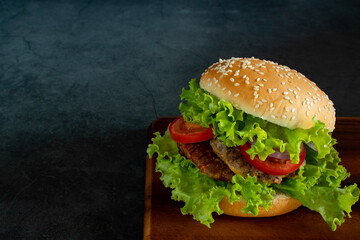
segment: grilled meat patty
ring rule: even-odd
[[[230,169],[213,151],[208,140],[204,142],[186,144],[178,143],[178,147],[182,155],[186,157],[193,162],[202,173],[208,176],[221,181],[226,181],[230,182],[232,177],[234,174]]]
[[[252,176],[256,176],[258,180],[263,182],[280,184],[283,178],[286,177],[292,178],[297,176],[295,172],[289,174],[284,176],[280,176],[270,175],[263,172],[255,168],[246,161],[243,157],[240,151],[237,147],[228,147],[223,144],[220,140],[216,139],[210,140],[210,144],[215,154],[221,158],[234,173],[239,174],[244,177],[247,177],[249,173]]]

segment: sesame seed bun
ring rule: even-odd
[[[250,213],[243,213],[241,210],[246,206],[246,201],[244,200],[233,202],[233,204],[230,204],[227,197],[225,197],[220,201],[219,206],[223,210],[225,214],[233,216],[243,217],[270,217],[285,214],[294,210],[301,206],[301,203],[297,200],[291,197],[281,193],[279,193],[274,196],[272,207],[267,210],[263,207],[259,207],[259,212],[257,216]]]
[[[286,66],[280,65],[271,61],[257,59],[253,58],[233,58],[225,60],[220,59],[219,62],[215,63],[204,72],[200,80],[200,87],[216,96],[229,102],[236,108],[244,111],[254,116],[259,117],[275,124],[292,129],[299,128],[307,129],[312,127],[314,124],[312,120],[313,117],[325,123],[330,132],[334,130],[335,122],[335,110],[332,102],[324,92],[311,81],[302,74]]]

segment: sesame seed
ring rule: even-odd
[[[306,111],[306,115],[309,116],[309,111]]]
[[[257,84],[262,87],[263,87],[265,86],[261,83]]]
[[[281,82],[282,85],[285,85],[285,82]]]
[[[267,79],[261,79],[265,82],[267,82]]]
[[[230,96],[231,95],[231,91],[228,91],[228,95]]]
[[[259,74],[264,75],[264,73],[262,72],[258,72]]]
[[[245,79],[247,76],[245,75],[241,78]]]
[[[235,83],[234,86],[239,86],[240,84],[239,83]]]
[[[211,81],[210,77],[209,79],[208,77],[207,82]]]
[[[260,78],[257,78],[256,80],[257,82],[260,81]]]
[[[277,88],[273,88],[272,90],[273,92],[277,91]]]
[[[301,90],[297,85],[296,88],[300,91]]]
[[[270,103],[270,107],[273,107],[273,103]]]
[[[246,84],[250,84],[249,80],[247,78],[245,81]]]
[[[257,99],[259,95],[257,93],[255,96],[255,99]]]
[[[234,82],[234,78],[230,78],[230,81],[233,82]]]
[[[289,99],[291,100],[289,100],[291,104],[293,104],[293,100]]]
[[[273,115],[270,116],[274,119],[277,118]]]
[[[288,100],[291,99],[287,96],[285,96],[284,99]]]
[[[258,103],[255,107],[255,108],[259,108],[259,104]]]
[[[254,86],[253,89],[257,91],[258,89],[259,91],[259,86]]]
[[[294,113],[296,109],[294,108],[292,108],[292,112]]]
[[[289,93],[287,92],[283,92],[284,95],[287,95]]]
[[[221,89],[223,90],[223,91],[227,88],[225,87]]]
[[[209,88],[212,84],[212,82],[211,82],[208,84]]]
[[[264,103],[261,101],[256,101],[261,105]]]
[[[287,89],[291,92],[292,92],[294,91],[290,88]]]
[[[273,91],[270,89],[268,89],[268,92],[271,93]]]
[[[319,112],[321,112],[321,108],[320,107],[318,108]]]
[[[291,120],[294,120],[295,118],[295,116],[292,116]]]
[[[267,102],[267,100],[265,99],[260,100],[263,102]]]
[[[289,108],[287,107],[284,109],[287,111],[289,111]]]
[[[238,97],[239,95],[239,93],[237,93],[233,96]]]
[[[285,119],[287,118],[286,115],[282,115],[282,118]]]
[[[283,78],[284,76],[281,74],[278,75]]]

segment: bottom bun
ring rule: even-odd
[[[223,210],[225,214],[233,216],[246,217],[270,217],[284,214],[292,211],[298,208],[302,204],[297,200],[284,194],[275,194],[273,202],[272,207],[267,210],[263,207],[259,207],[259,212],[257,216],[255,216],[251,213],[243,213],[241,210],[246,206],[246,201],[243,199],[240,201],[233,202],[233,204],[229,204],[228,197],[225,197],[220,201],[219,206]]]

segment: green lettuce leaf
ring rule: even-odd
[[[340,161],[337,151],[332,147],[329,154],[320,160],[318,153],[307,147],[306,165],[300,169],[298,178],[294,179],[286,179],[279,185],[272,184],[274,188],[300,201],[302,205],[312,210],[319,212],[325,221],[328,223],[332,230],[336,230],[337,226],[342,224],[345,220],[346,213],[350,218],[351,206],[358,201],[360,192],[356,184],[351,185],[347,187],[341,188],[341,182],[350,175],[342,165],[337,165]]]

